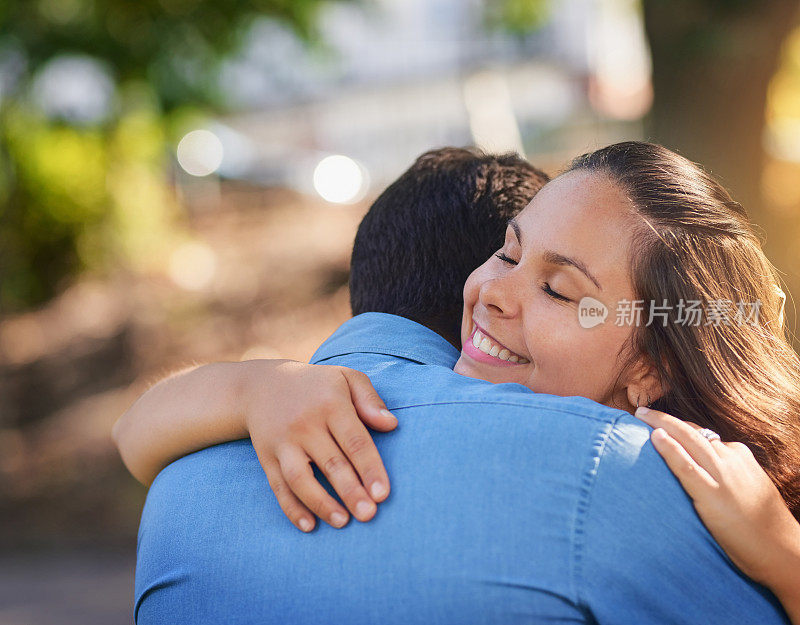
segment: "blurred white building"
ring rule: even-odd
[[[435,146],[477,144],[493,151],[515,150],[536,157],[537,164],[559,163],[580,150],[642,132],[636,122],[650,105],[650,68],[638,0],[551,0],[545,25],[523,38],[486,28],[483,2],[476,0],[376,0],[371,3],[332,3],[322,15],[323,44],[309,48],[283,27],[266,19],[253,26],[243,53],[225,67],[221,80],[236,111],[209,129],[219,136],[225,148],[219,174],[266,184],[287,184],[302,190],[312,190],[313,171],[323,157],[342,153],[358,162],[378,189],[399,174],[420,153]]]

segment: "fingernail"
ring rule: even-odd
[[[397,421],[397,418],[387,409],[383,409],[379,411],[381,415],[387,418],[393,419],[393,420]]]
[[[376,481],[372,485],[370,489],[371,494],[374,499],[378,499],[384,497],[387,492],[386,486],[381,483]]]
[[[360,501],[356,506],[356,512],[357,516],[361,517],[365,517],[372,513],[374,509],[375,504],[371,502],[364,501]]]
[[[306,532],[310,532],[313,528],[313,524],[309,519],[305,518],[301,518],[299,521],[299,524],[302,531]]]
[[[645,416],[649,414],[650,413],[650,409],[644,406],[641,406],[637,408],[635,412],[635,416]]]
[[[347,516],[339,512],[334,512],[331,516],[331,523],[334,527],[341,528],[346,524],[347,520]]]
[[[657,428],[653,431],[652,436],[652,438],[659,440],[663,440],[667,438],[667,434],[665,430],[662,428]]]

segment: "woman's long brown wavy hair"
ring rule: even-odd
[[[642,142],[617,143],[577,158],[568,169],[605,174],[625,192],[637,214],[631,251],[631,278],[636,298],[645,302],[671,306],[668,323],[656,322],[635,327],[626,353],[632,355],[622,369],[623,373],[641,355],[647,356],[660,375],[663,395],[652,402],[652,407],[717,431],[724,441],[740,441],[748,446],[779,490],[794,516],[800,521],[800,363],[783,322],[784,295],[775,269],[765,255],[744,209],[730,197],[727,191],[698,165],[661,146]],[[702,318],[699,324],[680,322],[679,302],[701,302]],[[714,308],[719,316],[708,318],[708,313]]]

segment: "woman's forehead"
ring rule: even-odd
[[[630,201],[620,188],[605,175],[582,171],[564,173],[544,186],[515,220],[519,224],[521,229],[542,230],[551,230],[555,233],[574,234],[571,230],[592,229],[599,228],[598,235],[607,229],[611,235],[618,235],[623,224],[627,224],[626,231],[631,231],[630,218],[635,212]]]
[[[628,252],[633,232],[629,199],[607,177],[587,172],[570,172],[555,179],[541,190],[530,204],[516,218],[523,247],[552,251],[565,256],[578,258],[588,266],[600,279],[627,290],[630,259]]]
[[[523,212],[537,212],[550,210],[563,212],[569,209],[583,208],[608,216],[616,213],[629,216],[634,206],[621,187],[604,173],[581,170],[567,172],[558,176],[543,186]]]

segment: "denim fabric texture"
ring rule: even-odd
[[[458,351],[432,331],[407,319],[380,313],[367,313],[347,321],[319,348],[311,362],[348,366],[365,372],[400,422],[395,431],[373,435],[390,477],[392,493],[368,524],[352,520],[340,531],[321,522],[309,536],[294,528],[278,507],[249,439],[218,445],[176,460],[159,474],[148,494],[139,529],[134,616],[138,624],[368,624],[397,625],[556,623],[649,624],[788,624],[788,619],[773,595],[737,570],[699,520],[687,495],[649,441],[650,428],[627,412],[608,408],[585,398],[537,394],[518,384],[494,385],[454,374]]]

